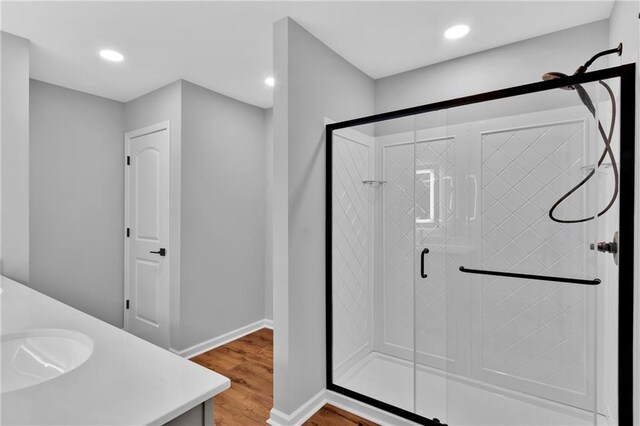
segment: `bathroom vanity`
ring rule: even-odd
[[[1,397],[0,424],[61,425],[182,425],[213,424],[213,397],[231,386],[229,379],[141,339],[7,278],[2,277],[0,286],[2,350],[1,358],[2,372],[0,381]]]

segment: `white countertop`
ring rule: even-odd
[[[67,373],[43,383],[1,394],[1,425],[25,424],[40,425],[124,425],[163,424],[230,387],[229,379],[106,323],[4,277],[0,281],[1,320],[0,327],[2,334],[29,329],[68,329],[83,333],[93,339],[94,347],[92,355],[81,365]]]

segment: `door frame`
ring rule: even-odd
[[[169,240],[164,245],[172,251],[171,236],[172,221],[171,210],[172,199],[171,194],[171,134],[170,121],[166,120],[149,126],[125,133],[124,138],[125,164],[124,195],[125,193],[124,208],[124,228],[123,233],[124,255],[124,296],[122,305],[124,321],[124,330],[129,332],[129,318],[127,304],[127,300],[130,300],[130,282],[129,278],[130,266],[129,258],[130,252],[130,239],[127,235],[127,229],[130,228],[130,192],[129,188],[130,182],[130,166],[128,168],[130,152],[130,141],[135,138],[162,131],[166,131],[169,139],[169,168],[166,173],[169,173],[169,207],[169,232],[168,236]],[[170,342],[172,291],[171,275],[172,255],[167,263],[169,288],[167,290],[169,301],[166,314],[168,321],[164,330],[162,330],[162,340],[167,343],[167,350],[170,346]]]
[[[336,384],[333,380],[332,253],[332,137],[335,130],[421,114],[457,107],[551,90],[577,84],[616,78],[620,80],[620,152],[619,235],[624,236],[619,242],[618,299],[618,424],[634,424],[634,290],[635,246],[637,242],[635,232],[635,125],[636,67],[635,62],[615,67],[603,69],[559,79],[538,82],[392,111],[325,125],[326,182],[325,187],[325,274],[326,386],[329,390],[421,424],[442,426],[439,422]]]

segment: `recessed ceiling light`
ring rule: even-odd
[[[274,77],[267,77],[264,82],[267,86],[272,87],[275,85],[275,81]]]
[[[456,25],[447,29],[444,34],[445,38],[450,39],[457,39],[463,37],[469,33],[470,29],[470,27],[466,25]]]
[[[112,50],[104,49],[99,52],[100,55],[103,59],[115,62],[120,62],[124,60],[124,56],[120,53],[116,51]]]

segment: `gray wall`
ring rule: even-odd
[[[264,116],[264,125],[265,133],[264,137],[265,151],[265,214],[264,218],[265,240],[265,319],[273,320],[273,221],[273,140],[273,108],[265,109]]]
[[[343,59],[290,18],[286,18],[274,23],[274,70],[276,82],[274,97],[274,246],[274,310],[275,350],[274,409],[288,415],[325,387],[325,262],[325,169],[324,118],[341,120],[373,113],[374,101],[374,81]]]
[[[0,271],[3,275],[25,284],[29,282],[29,50],[30,44],[28,40],[0,31],[1,72],[1,134],[1,193]]]
[[[264,110],[229,98],[184,81],[177,81],[125,104],[37,81],[32,80],[30,94],[31,138],[30,169],[31,229],[31,284],[33,288],[122,328],[124,196],[124,133],[167,120],[171,126],[171,208],[178,225],[171,227],[172,247],[171,271],[172,293],[171,347],[180,350],[265,318],[265,227],[266,129],[269,119]]]
[[[634,62],[638,61],[640,46],[640,22],[639,18],[640,8],[640,2],[626,1],[617,0],[614,4],[609,23],[609,41],[610,47],[615,47],[619,42],[623,42],[623,53],[621,57],[615,56],[609,56],[611,66]],[[638,74],[640,75],[640,69],[637,69]]]
[[[172,261],[171,266],[172,300],[171,347],[180,350],[265,318],[265,229],[266,127],[269,119],[264,110],[229,98],[184,81],[178,81],[124,104],[37,81],[31,81],[30,106],[31,130],[29,175],[31,207],[31,287],[122,328],[123,277],[124,133],[167,120],[171,123],[171,214],[179,220],[171,227]]]
[[[29,173],[30,195],[30,287],[119,327],[123,326],[123,226],[124,147],[123,142],[124,118],[124,104],[103,98],[37,81],[30,80],[30,152]]]
[[[128,102],[125,106],[125,131],[129,132],[168,120],[170,124],[170,149],[171,153],[170,166],[170,213],[172,220],[170,227],[170,253],[169,257],[170,265],[171,299],[170,311],[170,345],[175,348],[179,347],[180,325],[180,290],[181,228],[180,224],[181,206],[180,198],[181,184],[181,156],[182,124],[181,99],[182,81],[179,80]]]
[[[376,113],[399,109],[538,81],[545,72],[556,71],[571,73],[598,51],[608,48],[609,20],[604,20],[507,45],[459,58],[376,80],[375,85],[375,109]],[[591,69],[603,68],[608,66],[606,58],[594,64]]]
[[[264,110],[216,93],[185,81],[182,86],[182,237],[180,350],[264,318],[265,302],[264,277],[265,154],[264,141]]]

